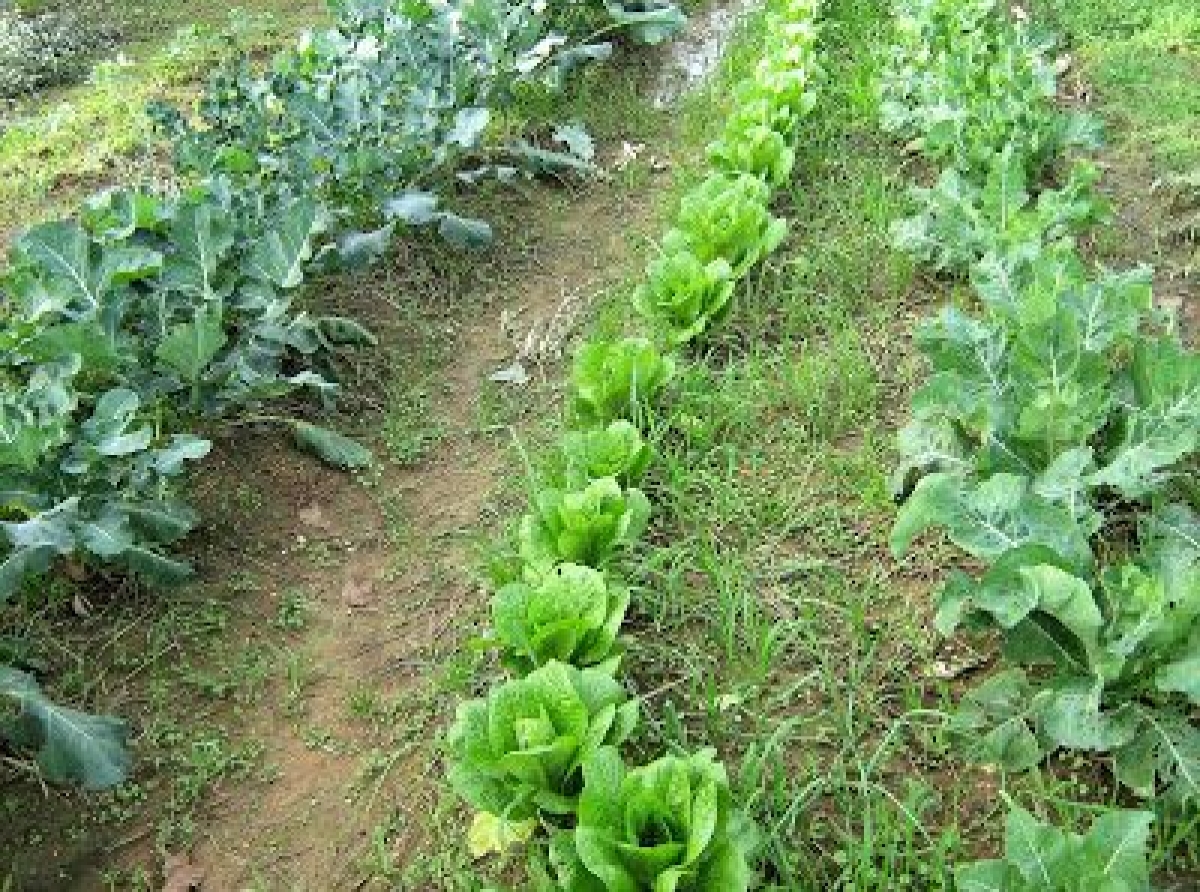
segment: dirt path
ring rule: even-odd
[[[260,612],[264,623],[276,612],[278,593],[297,588],[314,594],[314,620],[293,650],[304,652],[313,670],[298,715],[289,716],[270,693],[239,718],[238,733],[262,742],[271,777],[220,790],[200,829],[193,862],[205,874],[205,889],[331,890],[357,888],[375,828],[385,827],[378,859],[393,854],[397,868],[434,855],[426,850],[431,823],[440,806],[435,744],[453,709],[452,698],[439,692],[440,682],[481,613],[487,597],[472,581],[470,536],[488,529],[483,513],[491,494],[513,467],[504,438],[481,432],[478,418],[487,378],[514,358],[514,346],[501,321],[519,317],[521,332],[572,316],[572,306],[628,273],[631,238],[649,230],[647,202],[618,185],[597,184],[552,212],[526,214],[521,246],[493,260],[478,286],[458,295],[439,295],[421,310],[427,328],[446,332],[446,364],[427,410],[446,434],[428,458],[413,469],[385,468],[368,486],[350,482],[268,440],[229,444],[223,460],[234,474],[268,474],[271,497],[251,516],[235,522],[234,536],[268,537],[259,573],[270,580]],[[395,266],[353,298],[377,303],[387,286],[413,274]],[[223,543],[215,542],[209,573],[221,573]],[[381,712],[365,716],[368,693]]]

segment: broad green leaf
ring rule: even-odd
[[[1155,687],[1161,692],[1184,694],[1194,705],[1200,705],[1200,654],[1192,654],[1158,668],[1154,679]]]
[[[345,469],[357,469],[369,466],[374,461],[371,451],[356,441],[331,429],[320,427],[304,421],[294,420],[289,422],[296,442],[300,447],[316,455],[328,464]]]
[[[195,571],[189,563],[169,557],[148,547],[136,544],[125,549],[120,555],[121,560],[133,571],[154,583],[166,585],[174,585],[189,579]]]
[[[448,142],[454,143],[463,149],[471,149],[477,146],[491,119],[491,113],[487,108],[479,107],[460,108],[455,116],[454,124],[447,138]]]
[[[96,519],[83,522],[79,528],[79,538],[82,545],[90,553],[102,558],[111,559],[124,553],[134,545],[133,535],[128,522],[128,517],[118,510],[108,510]]]
[[[210,300],[225,288],[220,279],[221,267],[235,245],[235,231],[225,212],[213,202],[206,201],[185,205],[179,209],[171,229],[171,241],[175,250],[168,256],[163,268],[163,286],[188,293],[204,301]]]
[[[163,543],[169,543],[177,541],[189,533],[199,523],[199,517],[194,510],[179,502],[164,500],[123,501],[119,507],[128,517],[141,534]]]
[[[175,325],[155,350],[155,356],[166,366],[177,373],[184,382],[196,384],[212,361],[228,343],[219,311],[198,309],[193,322]]]
[[[441,237],[460,249],[481,249],[490,245],[493,239],[492,227],[485,221],[461,217],[450,213],[441,213],[439,217],[438,230]]]
[[[959,892],[1007,892],[1011,888],[1008,865],[1004,861],[992,860],[956,866],[954,871],[955,887]]]
[[[1142,499],[1161,486],[1173,466],[1186,456],[1200,450],[1200,355],[1186,350],[1174,340],[1164,338],[1139,344],[1131,371],[1135,399],[1123,409],[1121,439],[1112,452],[1102,457],[1102,467],[1092,478],[1093,484],[1112,487],[1128,499]]]
[[[101,294],[93,266],[88,235],[78,224],[71,222],[51,222],[28,230],[15,241],[14,248],[19,262],[34,264],[44,278],[45,287],[60,299],[62,308],[71,308],[77,316],[89,316],[97,311],[101,303]]]
[[[312,258],[312,238],[323,229],[321,207],[316,201],[297,198],[282,211],[274,227],[263,234],[253,248],[247,263],[247,274],[284,289],[294,289],[304,281],[304,264]]]
[[[1017,806],[1010,810],[1005,827],[1005,856],[1027,882],[1038,888],[1053,889],[1060,864],[1067,854],[1067,839],[1065,833],[1057,828],[1043,824],[1027,811]]]
[[[1079,680],[1040,692],[1036,698],[1035,706],[1042,731],[1058,746],[1100,752],[1108,752],[1127,745],[1136,737],[1138,726],[1136,717],[1130,709],[1105,710],[1101,702],[1102,685],[1090,680]]]
[[[1066,509],[1051,503],[1031,492],[1029,481],[1016,475],[998,474],[977,484],[952,474],[940,473],[923,478],[899,513],[890,539],[894,555],[903,555],[917,536],[932,527],[944,527],[953,542],[973,556],[985,560],[994,560],[1008,550],[1025,545],[1042,545],[1056,552],[1081,570],[1091,567],[1093,559],[1086,533],[1080,529]]]
[[[386,215],[390,218],[411,225],[424,225],[432,222],[438,218],[439,199],[435,194],[421,191],[407,191],[388,201],[384,207]]]
[[[104,393],[98,401],[91,417],[82,427],[82,434],[101,456],[118,457],[138,453],[148,448],[153,438],[153,431],[149,426],[129,430],[136,420],[140,405],[140,400],[136,392],[121,387]]]
[[[17,745],[35,751],[39,767],[46,778],[54,782],[75,781],[91,791],[115,786],[126,779],[131,761],[126,746],[128,732],[125,723],[112,717],[90,715],[55,704],[45,698],[32,676],[7,667],[0,667],[0,698],[15,704],[19,712],[11,721],[0,722],[0,736],[7,736]]]

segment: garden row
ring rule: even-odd
[[[1054,44],[993,0],[899,0],[895,47],[883,79],[883,125],[941,170],[934,184],[912,190],[917,213],[894,226],[896,245],[938,273],[969,284],[969,291],[916,332],[930,375],[913,397],[912,419],[900,434],[896,494],[903,502],[891,539],[899,557],[927,530],[940,529],[981,571],[952,571],[937,597],[936,626],[945,635],[985,632],[1001,642],[1000,668],[964,697],[952,722],[976,759],[1012,772],[1031,769],[1061,750],[1092,754],[1111,770],[1119,795],[1144,799],[1152,811],[1105,811],[1086,838],[1065,834],[1014,806],[1009,816],[1006,859],[960,867],[957,882],[964,889],[1149,888],[1146,848],[1153,819],[1172,820],[1187,835],[1200,802],[1200,731],[1194,723],[1200,699],[1200,490],[1195,486],[1200,430],[1200,358],[1181,343],[1173,317],[1153,304],[1150,269],[1096,269],[1081,253],[1075,239],[1106,217],[1094,165],[1067,156],[1099,145],[1098,126],[1089,118],[1059,106]]]
[[[276,56],[263,74],[238,61],[214,76],[199,104],[199,121],[162,107],[154,112],[174,144],[176,182],[165,188],[109,191],[92,198],[71,218],[33,227],[15,239],[0,286],[0,605],[15,597],[44,600],[47,571],[65,569],[76,581],[105,564],[166,583],[186,578],[192,570],[172,549],[200,520],[180,494],[180,478],[212,445],[200,433],[223,425],[268,424],[288,428],[298,443],[338,467],[360,467],[372,459],[365,447],[303,418],[305,393],[332,405],[340,355],[375,340],[365,328],[350,319],[309,314],[294,305],[299,288],[318,275],[381,257],[401,226],[433,225],[452,243],[473,247],[491,238],[488,225],[445,210],[444,198],[488,175],[504,179],[560,167],[589,169],[590,140],[578,128],[559,128],[552,136],[568,148],[561,153],[505,136],[520,129],[506,120],[524,96],[557,90],[572,67],[612,53],[603,37],[618,30],[644,43],[662,40],[682,24],[682,14],[669,3],[505,3],[331,0],[336,24]],[[127,774],[126,726],[118,719],[86,715],[48,701],[26,667],[9,667],[8,643],[0,653],[0,742],[35,757],[43,777],[97,788],[119,783]]]
[[[621,752],[639,721],[639,705],[618,679],[624,650],[620,634],[634,594],[619,579],[613,560],[642,535],[652,507],[637,483],[655,462],[655,450],[645,435],[678,361],[675,352],[695,343],[730,310],[739,282],[783,241],[788,226],[769,211],[773,189],[790,177],[800,126],[815,104],[817,0],[780,0],[771,4],[763,56],[753,74],[735,87],[733,109],[721,138],[709,147],[710,175],[683,197],[675,225],[666,233],[632,301],[654,337],[583,343],[573,361],[567,432],[546,467],[529,471],[536,491],[504,559],[493,562],[492,640],[510,676],[495,683],[484,697],[461,704],[449,736],[450,782],[477,813],[470,838],[477,852],[503,850],[540,832],[547,840],[553,887],[571,892],[658,890],[734,892],[755,886],[753,824],[732,797],[725,768],[712,750],[667,755],[646,765],[627,767]]]

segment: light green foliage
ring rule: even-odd
[[[931,159],[971,176],[990,170],[993,154],[1010,145],[1031,173],[1036,174],[1059,154],[1072,147],[1095,147],[1098,143],[1097,125],[1085,116],[1062,114],[1054,105],[1057,87],[1053,44],[1037,36],[1033,30],[1010,18],[995,0],[901,0],[896,5],[896,40],[882,83],[882,120],[886,129],[917,144]]]
[[[654,449],[631,422],[622,419],[611,422],[606,426],[566,432],[563,437],[562,448],[566,479],[570,487],[583,487],[592,481],[608,477],[614,478],[623,485],[635,485],[641,480],[654,457]]]
[[[630,599],[629,589],[608,580],[603,572],[574,564],[560,564],[531,582],[514,582],[500,589],[492,600],[492,617],[495,636],[505,663],[516,672],[525,673],[554,660],[582,668],[596,667],[615,674],[621,655],[618,636]]]
[[[786,221],[772,217],[769,210],[770,186],[751,174],[735,175],[713,174],[683,197],[675,226],[664,235],[662,249],[667,256],[691,252],[705,265],[717,260],[728,262],[734,276],[739,278],[782,243],[787,231]]]
[[[619,548],[635,542],[643,533],[651,512],[650,504],[644,493],[636,489],[623,489],[615,478],[600,478],[580,490],[568,491],[548,488],[536,494],[532,511],[523,517],[519,531],[519,553],[531,572],[540,573],[561,562],[575,563],[596,568],[602,567]]]
[[[916,339],[930,366],[930,378],[913,396],[913,419],[901,433],[895,491],[905,499],[892,534],[893,550],[902,555],[920,533],[935,526],[986,568],[978,578],[956,571],[940,593],[936,623],[945,635],[962,629],[998,631],[1008,666],[965,699],[955,723],[977,756],[1012,769],[1029,768],[1059,747],[1110,754],[1116,779],[1143,797],[1163,790],[1175,801],[1200,799],[1200,732],[1190,721],[1198,693],[1194,679],[1200,638],[1200,554],[1193,473],[1200,446],[1200,359],[1180,343],[1167,316],[1153,308],[1150,270],[1088,272],[1070,236],[1097,218],[1093,169],[1078,166],[1065,187],[1030,196],[1030,179],[1080,132],[1052,106],[1052,76],[1042,53],[991,1],[902,3],[900,61],[925,60],[929,70],[889,80],[884,115],[896,130],[921,134],[926,152],[947,165],[934,189],[917,191],[923,213],[896,226],[897,243],[938,269],[968,274],[983,308],[977,317],[952,308],[921,327]],[[994,120],[995,132],[956,129],[955,100],[973,83],[1011,85],[1011,108]],[[1046,89],[1032,90],[1022,74],[1040,70]],[[982,93],[961,106],[988,110]],[[950,95],[942,110],[928,98]]]
[[[626,770],[615,749],[602,749],[584,764],[584,789],[579,801],[578,822],[574,832],[562,831],[553,837],[551,854],[557,869],[560,887],[567,892],[741,892],[750,889],[753,876],[747,861],[754,839],[753,826],[734,809],[724,767],[709,749],[685,757],[669,756],[643,767]]]
[[[617,342],[592,340],[584,344],[575,355],[572,370],[571,414],[578,423],[585,425],[600,425],[620,418],[639,423],[648,404],[663,388],[674,374],[675,364],[673,357],[663,355],[648,339],[628,338]]]
[[[709,145],[708,152],[710,161],[716,168],[732,174],[749,173],[761,178],[774,188],[785,184],[790,177],[795,161],[795,152],[788,143],[785,135],[764,124],[752,124],[739,131],[728,130],[722,139]]]
[[[580,669],[552,661],[526,676],[494,686],[485,698],[460,704],[448,741],[451,763],[449,778],[453,787],[474,809],[517,821],[538,815],[561,816],[573,814],[583,782],[581,766],[600,746],[621,744],[636,726],[638,714],[637,701],[629,700],[621,685],[601,669]]]
[[[1129,811],[1109,811],[1097,818],[1086,834],[1077,834],[1041,821],[1015,804],[1008,813],[1005,831],[1005,850],[1003,859],[961,865],[955,869],[956,888],[962,892],[1147,892],[1151,889],[1147,859],[1147,847],[1153,815],[1147,812]]]
[[[979,185],[953,168],[946,168],[932,187],[913,187],[910,191],[917,213],[893,223],[894,246],[939,271],[963,274],[985,259],[989,267],[1013,275],[1013,267],[1040,253],[1044,246],[1072,246],[1074,235],[1104,217],[1105,205],[1092,190],[1099,173],[1092,165],[1080,162],[1073,166],[1068,180],[1060,189],[1044,190],[1035,201],[1029,192],[1024,158],[1009,146],[998,152]]]
[[[634,308],[655,327],[669,345],[678,346],[698,338],[727,315],[736,284],[731,265],[721,257],[704,264],[691,250],[682,250],[655,258],[646,269],[646,282],[638,287],[633,298]]]

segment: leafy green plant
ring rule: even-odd
[[[648,339],[628,338],[621,341],[588,341],[575,354],[572,371],[570,412],[576,422],[585,425],[598,425],[621,419],[639,423],[648,404],[674,375],[675,363],[671,356],[664,356]]]
[[[644,493],[636,489],[622,489],[615,478],[601,478],[576,491],[545,489],[535,496],[533,510],[522,518],[519,531],[519,552],[531,572],[540,573],[559,563],[574,563],[596,568],[602,567],[619,548],[638,540],[645,528],[651,512],[650,504]]]
[[[1117,780],[1142,797],[1164,792],[1177,803],[1200,799],[1200,731],[1194,726],[1196,651],[1200,641],[1200,542],[1194,474],[1200,445],[1200,358],[1180,344],[1169,316],[1154,309],[1148,269],[1088,274],[1072,245],[1072,233],[1098,218],[1093,169],[1078,166],[1065,187],[1030,196],[1029,176],[1061,149],[1049,99],[1026,89],[1017,98],[1002,139],[984,134],[942,155],[949,165],[933,189],[918,192],[926,212],[897,226],[898,242],[937,268],[968,274],[983,308],[979,317],[949,308],[917,333],[932,374],[914,396],[913,421],[901,432],[895,490],[904,501],[892,533],[893,550],[902,555],[922,532],[935,527],[984,567],[981,574],[953,573],[939,595],[936,624],[944,634],[982,630],[999,637],[1007,666],[965,697],[954,724],[977,757],[1013,770],[1031,767],[1060,747],[1108,756]],[[927,36],[939,58],[928,76],[946,80],[928,89],[966,89],[954,77],[986,83],[994,74],[1042,63],[995,57],[977,42],[997,29],[1000,53],[1036,53],[986,17],[1002,18],[991,2],[933,3],[905,6],[922,20],[901,27],[934,28]],[[917,131],[942,139],[937,122],[916,116]],[[960,30],[961,15],[980,16],[978,33]]]
[[[557,565],[534,582],[514,582],[500,589],[492,600],[493,629],[505,664],[516,672],[526,673],[553,660],[582,668],[597,668],[615,674],[622,652],[617,637],[631,598],[629,590],[608,580],[603,572],[574,564]]]
[[[941,272],[964,274],[986,258],[989,268],[1010,276],[1015,265],[1051,246],[1070,246],[1074,235],[1103,218],[1107,209],[1092,189],[1099,175],[1095,167],[1082,161],[1072,167],[1069,179],[1060,189],[1044,190],[1034,199],[1030,193],[1022,159],[1010,146],[997,153],[980,186],[952,167],[944,170],[933,187],[913,187],[910,191],[917,212],[892,224],[894,246]]]
[[[240,418],[263,403],[305,389],[330,400],[337,387],[313,368],[345,342],[369,342],[371,336],[350,321],[291,312],[291,294],[301,283],[321,225],[319,208],[304,200],[290,202],[273,215],[213,193],[196,192],[171,201],[140,193],[114,192],[91,201],[78,221],[46,223],[18,236],[1,283],[9,298],[0,369],[0,486],[0,600],[11,595],[29,574],[45,572],[55,559],[80,553],[104,561],[115,561],[155,579],[175,580],[188,575],[189,567],[161,551],[195,526],[196,515],[175,496],[171,480],[210,450],[208,441],[184,432],[210,419]],[[297,419],[265,417],[294,427],[298,441],[339,464],[361,464],[365,456],[342,437]]]
[[[764,180],[773,187],[779,187],[788,181],[795,163],[795,152],[788,143],[785,135],[764,124],[753,124],[740,130],[728,129],[722,139],[708,146],[709,161],[718,169],[731,174],[748,173]]]
[[[50,702],[33,677],[16,669],[0,666],[0,740],[20,752],[33,752],[42,778],[54,783],[77,782],[90,791],[120,784],[128,774],[130,759],[126,746],[128,731],[124,722],[113,717],[90,715]]]
[[[562,453],[565,465],[565,477],[570,487],[583,487],[595,480],[610,477],[627,486],[636,484],[641,480],[654,457],[654,450],[634,424],[622,418],[605,426],[566,432],[562,440]]]
[[[295,47],[276,55],[268,72],[259,75],[245,61],[223,67],[211,80],[194,123],[178,110],[161,104],[153,108],[154,117],[174,145],[177,167],[196,176],[221,178],[266,195],[307,195],[330,207],[338,226],[378,227],[376,242],[383,247],[395,225],[434,225],[453,244],[475,248],[491,240],[489,225],[440,209],[437,191],[466,166],[461,183],[493,175],[510,178],[518,167],[588,169],[587,158],[540,149],[519,140],[488,148],[489,133],[522,91],[557,88],[572,67],[611,55],[611,44],[573,41],[552,28],[570,18],[553,4],[516,0],[494,3],[454,0],[446,3],[338,3],[334,27],[306,34]],[[673,4],[605,4],[611,24],[600,32],[626,31],[642,42],[657,42],[672,34],[684,19]]]
[[[772,217],[769,211],[770,187],[759,178],[750,174],[735,175],[713,174],[683,197],[675,226],[665,234],[662,244],[664,255],[691,253],[704,265],[720,259],[728,263],[735,278],[741,278],[755,264],[779,247],[787,233],[787,221]]]
[[[673,346],[678,346],[697,338],[728,314],[736,283],[731,265],[721,257],[705,264],[689,249],[657,257],[647,268],[647,280],[635,292],[633,302],[635,309],[659,331],[666,342]]]
[[[752,826],[733,806],[724,766],[715,760],[714,750],[703,750],[688,756],[668,756],[643,767],[627,770],[615,748],[603,748],[584,764],[584,788],[579,800],[578,821],[574,831],[561,831],[553,836],[551,856],[557,870],[560,887],[568,892],[641,892],[646,889],[677,892],[746,892],[753,881],[748,859],[756,837]]]
[[[990,171],[993,154],[1009,146],[1028,173],[1039,174],[1046,164],[1070,148],[1096,148],[1099,143],[1098,127],[1092,119],[1082,114],[1064,114],[1056,107],[1057,81],[1052,42],[1010,17],[994,0],[901,0],[896,5],[896,41],[882,80],[881,119],[886,130],[911,141],[932,159],[971,178]]]
[[[1018,806],[1012,804],[1007,817],[1005,831],[1005,850],[1003,859],[974,862],[958,866],[955,871],[955,885],[962,892],[1090,892],[1095,889],[1110,892],[1148,892],[1151,888],[1147,858],[1147,847],[1153,814],[1139,811],[1109,811],[1100,815],[1085,834],[1074,833],[1044,822]]]
[[[486,697],[461,704],[448,739],[451,763],[449,779],[455,791],[475,809],[513,821],[535,817],[540,813],[553,820],[574,814],[583,782],[582,765],[600,746],[621,744],[636,726],[639,708],[610,674],[598,669],[579,669],[553,660],[524,677],[495,686]]]

